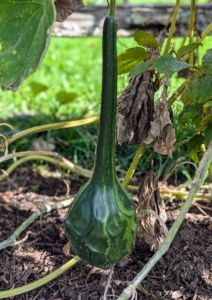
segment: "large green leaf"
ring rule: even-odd
[[[205,134],[205,138],[204,142],[206,145],[207,146],[209,145],[212,140],[212,123],[209,123],[209,124],[205,130],[204,132]]]
[[[202,58],[202,60],[203,64],[211,64],[212,62],[212,49],[208,49],[205,54]]]
[[[208,116],[212,116],[212,101],[209,101],[205,102],[203,106],[202,111],[204,117]]]
[[[130,48],[125,51],[118,56],[118,74],[123,74],[128,72],[135,66],[142,61],[150,57],[150,55],[144,48],[140,47],[136,47],[134,48]]]
[[[137,45],[144,46],[151,46],[155,48],[156,50],[159,46],[159,45],[155,37],[148,33],[140,30],[139,30],[135,32],[134,37],[135,41],[139,44]]]
[[[169,54],[166,54],[157,59],[153,65],[160,73],[170,75],[175,72],[177,72],[181,70],[193,66],[191,65],[174,58],[173,56]]]
[[[184,46],[183,47],[179,49],[177,53],[178,57],[181,57],[191,52],[200,46],[202,46],[202,44],[198,42],[199,43],[192,43],[188,45]]]
[[[0,53],[0,84],[4,90],[11,90],[16,91],[25,79],[34,72],[35,72],[46,52],[50,41],[51,32],[50,28],[54,22],[55,18],[54,0],[33,0],[29,1],[19,0],[0,0],[0,47],[2,50]]]
[[[201,144],[204,142],[204,136],[201,134],[197,134],[199,135],[196,135],[189,140],[188,145],[188,151],[190,156],[193,161],[199,163],[198,152],[200,149]]]
[[[212,64],[205,64],[200,67],[200,68],[193,76],[190,81],[187,88],[186,89],[183,93],[181,97],[182,101],[187,104],[191,104],[202,103],[208,100],[212,97]]]
[[[212,121],[212,115],[209,116],[200,118],[195,122],[196,130],[198,132],[203,132]]]
[[[188,124],[189,119],[190,120],[194,121],[195,118],[200,116],[201,118],[202,116],[202,109],[203,105],[201,104],[197,104],[195,105],[184,105],[183,111],[179,114],[178,118],[178,122],[181,127],[183,128],[187,127],[186,124]]]
[[[132,77],[137,75],[145,71],[153,64],[154,60],[150,60],[148,61],[142,62],[137,65],[131,70],[129,75],[131,76],[129,77]]]

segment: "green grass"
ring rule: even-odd
[[[0,108],[0,116],[3,117],[16,113],[29,112],[39,114],[45,114],[57,117],[63,117],[66,113],[70,119],[88,114],[93,116],[93,110],[100,98],[101,70],[101,54],[100,49],[101,43],[101,39],[85,38],[59,38],[53,37],[48,51],[42,63],[35,74],[34,74],[25,81],[19,91],[15,93],[9,91],[5,92],[0,92],[1,101]],[[67,105],[60,106],[59,102],[56,98],[56,94],[61,91],[73,92],[77,94],[77,99],[73,102]],[[47,90],[35,96],[30,85],[32,82],[41,83],[47,87]]]
[[[4,92],[0,91],[1,102],[0,103],[0,118],[6,119],[9,116],[16,114],[21,114],[29,112],[33,114],[48,115],[52,117],[63,119],[73,119],[91,116],[99,112],[99,107],[101,91],[101,38],[61,38],[53,37],[48,51],[42,63],[35,74],[27,79],[16,93],[9,91]],[[119,54],[126,49],[137,45],[131,36],[130,38],[118,38],[118,52]],[[78,96],[74,100],[70,99],[70,104],[61,105],[57,98],[57,93],[63,91],[74,93]],[[33,94],[32,83],[42,83],[46,88],[46,90],[36,95]],[[212,41],[211,36],[203,42],[204,46],[199,48],[199,59],[201,58]],[[119,78],[119,85],[118,89],[119,93],[123,90],[128,80],[128,75],[121,75]],[[174,79],[172,82],[172,90],[176,89],[183,79]],[[177,50],[180,45],[180,39],[174,39],[174,45]]]

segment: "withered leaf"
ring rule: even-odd
[[[56,21],[61,22],[62,22],[70,15],[75,11],[80,8],[84,7],[83,1],[81,0],[56,0],[55,4],[57,16],[56,14]]]
[[[158,186],[158,181],[154,172],[150,171],[145,174],[142,178],[139,186],[138,195],[138,201],[139,199],[137,211],[138,228],[137,235],[138,239],[138,243],[144,239],[146,243],[150,245],[151,250],[156,251],[164,240],[164,229],[161,223],[153,214],[146,211],[148,208],[155,212],[162,221],[166,223],[167,217],[164,203],[160,195],[160,192]]]
[[[131,78],[127,87],[118,100],[118,107],[119,113],[117,123],[117,139],[119,144],[121,144],[125,141],[128,145],[132,145],[141,142],[142,138],[146,136],[150,127],[150,123],[153,119],[154,107],[154,92],[152,79],[152,75],[151,71],[146,71],[138,75]]]
[[[164,87],[165,91],[163,91],[162,98],[162,100],[158,99],[156,103],[156,110],[154,114],[154,121],[151,122],[151,127],[149,130],[148,135],[144,142],[148,146],[152,146],[156,152],[172,157],[172,152],[174,151],[175,135],[175,131],[172,125],[167,105],[166,94],[166,87]]]

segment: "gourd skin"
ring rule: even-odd
[[[134,204],[130,196],[117,181],[113,188],[112,186],[102,185],[97,184],[91,180],[86,185],[82,187],[76,197],[72,206],[71,206],[65,221],[66,226],[66,230],[65,234],[69,240],[71,245],[71,249],[81,258],[88,263],[104,269],[108,269],[114,264],[123,259],[131,253],[134,247],[135,235],[137,227]]]
[[[137,226],[135,206],[133,202],[132,197],[121,185],[116,177],[115,168],[115,133],[116,119],[117,97],[117,63],[116,40],[116,20],[112,17],[106,17],[103,27],[103,66],[101,107],[99,132],[96,153],[96,159],[92,177],[78,192],[69,210],[65,220],[66,229],[65,234],[71,245],[71,250],[86,262],[103,269],[107,269],[130,254],[134,248]]]

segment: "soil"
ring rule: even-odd
[[[196,206],[192,207],[186,217],[169,250],[160,260],[144,280],[134,299],[142,300],[173,299],[207,300],[212,299],[212,209],[212,205],[205,203],[208,207],[201,212]],[[23,232],[18,240],[25,237],[27,230],[31,232],[25,241],[17,245],[1,250],[0,255],[0,290],[8,290],[38,280],[53,271],[73,257],[73,253],[67,254],[62,248],[68,243],[65,237],[63,220],[67,212],[67,208],[46,213],[36,220]],[[11,176],[9,181],[0,182],[0,241],[4,240],[12,234],[16,228],[22,224],[29,216],[41,206],[44,200],[50,205],[67,198],[76,193],[80,181],[71,180],[71,189],[67,191],[67,185],[63,178],[47,178],[38,173],[29,171],[28,169],[21,168]],[[26,300],[60,300],[88,300],[98,300],[102,299],[108,276],[108,272],[89,265],[81,261],[55,280],[41,287],[26,293],[7,299]],[[146,243],[136,245],[135,251],[124,261],[115,266],[112,280],[108,294],[108,300],[116,299],[153,255]],[[183,202],[175,199],[166,206],[168,217],[167,227],[170,227],[177,216]]]

